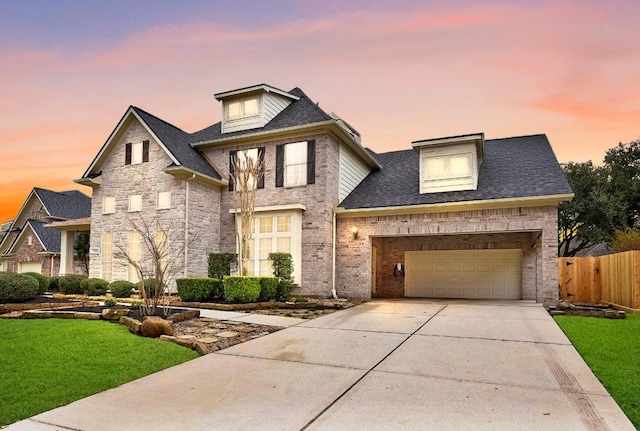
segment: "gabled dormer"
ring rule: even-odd
[[[420,177],[420,194],[429,193],[471,190],[476,190],[478,182],[478,172],[484,158],[485,139],[483,133],[432,139],[412,142],[412,146],[419,155]]]
[[[222,116],[221,129],[222,133],[226,133],[263,127],[272,119],[287,107],[291,103],[299,99],[297,96],[264,84],[263,84],[215,94],[215,98],[222,102]]]

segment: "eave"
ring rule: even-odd
[[[520,207],[556,206],[561,202],[573,200],[574,194],[566,194],[511,198],[442,203],[383,207],[346,209],[338,206],[334,211],[338,218],[344,218],[409,214],[450,212],[465,211],[471,211]]]
[[[325,121],[271,130],[262,130],[225,137],[212,140],[195,142],[190,145],[194,148],[222,147],[229,146],[240,145],[249,143],[254,144],[281,139],[294,138],[303,134],[310,134],[329,133],[336,138],[344,143],[367,163],[369,167],[376,170],[381,168],[380,164],[351,136],[340,126],[336,120]]]
[[[192,178],[196,181],[209,185],[222,188],[228,186],[228,180],[220,180],[204,174],[197,172],[193,170],[180,165],[181,166],[170,166],[163,169],[163,172],[174,176],[178,178],[188,179]]]

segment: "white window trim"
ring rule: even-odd
[[[298,142],[287,143],[284,146],[283,179],[284,177],[283,186],[286,187],[298,187],[307,185],[307,176],[308,154],[308,141],[302,141]],[[289,148],[293,148],[293,146],[299,146],[304,148],[305,155],[305,159],[304,163],[288,163],[287,156]],[[288,169],[286,169],[290,166],[304,166],[303,175],[297,180],[299,181],[293,183],[289,181]]]
[[[159,210],[163,210],[170,209],[171,207],[171,191],[159,191],[156,196],[157,200],[156,207]],[[162,204],[163,199],[161,199],[161,195],[164,195],[169,197],[164,200],[166,200],[166,204]]]
[[[140,194],[131,194],[128,199],[129,203],[128,208],[128,212],[140,212],[142,209],[142,195]],[[132,198],[136,198],[134,197],[139,197],[140,201],[139,202],[139,208],[134,208],[132,204]]]
[[[225,121],[231,121],[249,118],[252,118],[260,116],[261,108],[261,96],[252,96],[247,98],[231,100],[227,101],[224,105],[224,113]],[[257,112],[250,114],[246,114],[247,108],[247,102],[251,101],[256,101],[257,107]],[[230,112],[230,105],[234,103],[240,103],[240,113],[237,115],[231,116],[229,112]]]
[[[111,196],[105,196],[103,199],[103,207],[102,214],[111,214],[115,213],[115,197]],[[108,206],[107,203],[109,200],[110,204]]]
[[[460,153],[458,154],[452,154],[434,157],[426,157],[423,161],[423,172],[425,180],[458,179],[459,178],[470,178],[472,174],[473,163],[472,162],[473,154],[469,153]],[[452,159],[457,158],[463,158],[463,157],[467,159],[469,170],[468,174],[461,174],[455,175],[451,173],[451,167]],[[432,160],[443,160],[445,165],[444,170],[444,174],[440,175],[429,175],[428,168],[428,162]]]
[[[131,165],[142,164],[143,162],[143,142],[136,142],[131,144]]]
[[[259,228],[258,219],[263,216],[268,217],[291,216],[291,252],[294,268],[292,275],[295,284],[300,284],[301,280],[302,221],[302,213],[301,209],[296,207],[295,209],[269,210],[263,210],[255,209],[254,225],[257,233]],[[268,236],[266,234],[258,235],[254,233],[251,237],[251,241],[254,241],[254,254],[258,254],[259,238]],[[254,272],[259,269],[259,259],[253,258],[252,263],[254,266]],[[241,226],[241,218],[236,216],[236,227],[240,232]],[[285,235],[278,235],[275,231],[272,238]],[[236,243],[236,250],[240,250],[240,244]],[[266,208],[274,208],[272,207],[263,207]]]

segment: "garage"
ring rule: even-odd
[[[20,273],[31,272],[41,273],[42,269],[42,265],[41,262],[19,262],[18,268]]]
[[[453,298],[496,299],[522,299],[522,249],[487,249],[475,250],[405,251],[405,266],[404,293],[406,297]]]

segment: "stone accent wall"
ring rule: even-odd
[[[335,139],[327,134],[300,136],[290,139],[256,143],[246,145],[221,148],[210,148],[205,151],[206,155],[227,177],[229,172],[229,151],[265,147],[265,188],[256,191],[256,207],[292,204],[303,204],[307,209],[302,212],[301,277],[300,287],[295,293],[323,296],[330,296],[332,288],[332,220],[333,209],[338,202],[339,144]],[[276,145],[311,140],[316,140],[316,152],[315,157],[316,171],[315,184],[293,187],[275,188],[275,161]],[[234,206],[232,192],[227,189],[221,191],[220,230],[220,252],[236,252],[234,216],[228,212]]]
[[[523,248],[523,299],[533,299],[547,305],[558,301],[557,273],[557,207],[524,207],[471,211],[344,218],[338,219],[337,242],[337,289],[340,296],[371,298],[372,245],[382,246],[383,250],[378,250],[378,267],[381,272],[377,289],[387,289],[390,295],[399,295],[400,289],[395,280],[387,286],[388,274],[394,275],[387,265],[403,261],[402,247],[428,247],[432,249],[494,248]],[[352,225],[358,228],[358,239],[354,240],[351,231]],[[392,255],[385,261],[384,252],[388,248]],[[421,238],[410,238],[413,236],[424,236]],[[387,238],[401,238],[392,241]],[[531,240],[527,246],[527,237]],[[478,236],[470,234],[483,234]]]
[[[163,169],[172,163],[168,155],[138,121],[131,121],[117,141],[112,144],[109,157],[102,166],[102,185],[94,187],[92,205],[90,276],[100,278],[102,274],[101,253],[102,232],[113,232],[114,254],[118,251],[118,245],[127,250],[128,233],[134,230],[131,223],[141,224],[141,217],[156,230],[166,230],[170,232],[169,249],[169,259],[179,267],[176,277],[184,277],[185,207],[186,180],[164,173]],[[217,249],[219,226],[217,222],[218,189],[190,181],[189,234],[187,241],[189,245],[189,261],[187,271],[188,275],[206,275],[206,253]],[[149,162],[133,165],[125,165],[125,144],[149,140]],[[113,280],[128,279],[128,262],[113,256]],[[162,191],[171,191],[171,209],[157,209],[157,193]],[[130,194],[142,194],[142,212],[128,212],[128,200]],[[103,201],[106,196],[115,196],[116,207],[114,214],[103,214]],[[142,259],[146,257],[143,245],[141,245]]]

